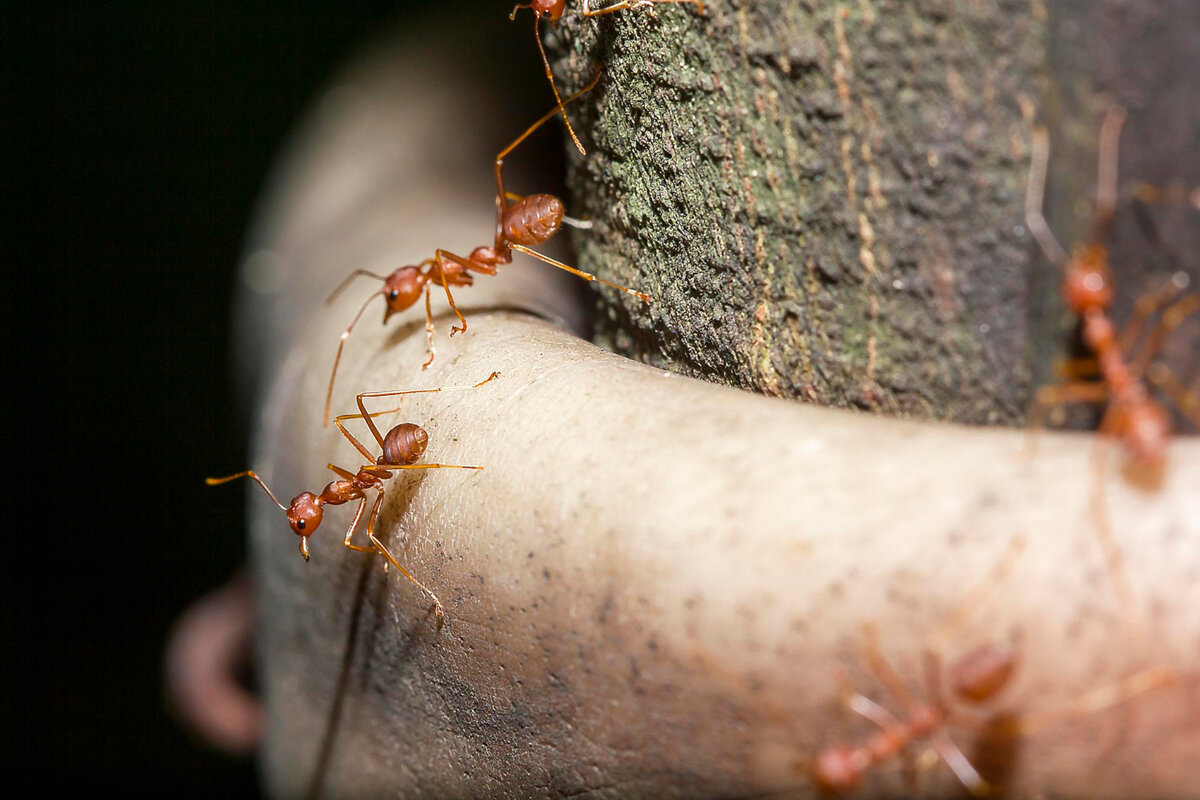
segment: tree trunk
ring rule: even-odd
[[[597,325],[600,343],[654,365],[771,394],[897,414],[980,423],[1019,423],[1032,391],[1071,340],[1056,298],[1058,277],[1024,231],[1023,204],[1029,168],[1029,130],[1035,119],[1049,124],[1054,142],[1050,222],[1068,247],[1087,230],[1075,209],[1091,196],[1099,112],[1114,98],[1131,111],[1123,174],[1153,181],[1200,181],[1194,131],[1200,128],[1200,70],[1188,69],[1200,44],[1200,6],[1181,0],[1143,2],[952,2],[717,0],[702,18],[689,6],[628,11],[599,18],[564,17],[558,65],[564,87],[582,86],[601,63],[606,76],[574,115],[590,153],[573,163],[574,212],[594,219],[595,230],[575,236],[581,268],[654,294],[650,307],[622,296]],[[1160,243],[1132,234],[1123,220],[1114,235],[1119,317],[1127,313],[1150,273],[1163,273]],[[1163,240],[1197,245],[1195,218],[1164,212],[1172,226]],[[1200,263],[1166,266],[1200,277]]]

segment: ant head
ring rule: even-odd
[[[307,537],[314,533],[322,521],[323,511],[319,498],[311,492],[304,492],[292,499],[290,506],[285,512],[293,532],[302,537]],[[302,543],[302,553],[305,548]]]
[[[428,442],[428,434],[421,426],[411,423],[403,423],[392,428],[384,438],[383,453],[378,464],[390,464],[407,465],[415,463],[425,452]]]
[[[1113,289],[1109,276],[1106,248],[1100,244],[1091,244],[1081,248],[1074,253],[1064,277],[1063,290],[1064,296],[1071,310],[1080,313],[1091,308],[1106,309],[1111,306],[1113,299]]]
[[[564,12],[565,4],[565,0],[532,0],[531,5],[532,10],[537,16],[552,22],[557,22],[561,17]]]
[[[418,300],[425,285],[428,281],[428,277],[418,266],[406,266],[396,270],[390,274],[384,282],[382,292],[386,302],[385,321],[391,314],[403,311],[410,307]]]

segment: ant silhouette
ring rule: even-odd
[[[565,112],[565,105],[560,96],[540,36],[539,23],[541,19],[545,19],[554,26],[561,18],[565,10],[565,0],[531,0],[531,2],[516,4],[510,14],[510,20],[515,20],[518,10],[531,9],[534,20],[534,36],[544,67],[546,76],[551,86],[557,105],[557,109],[561,114],[571,139],[581,155],[586,155],[586,151],[580,142]],[[589,0],[583,0],[580,13],[584,17],[596,17],[636,7],[649,6],[661,4],[692,4],[702,16],[707,14],[704,0],[621,0],[609,6],[595,10],[590,9]]]
[[[473,286],[474,272],[495,276],[500,265],[511,263],[513,251],[519,251],[591,282],[597,282],[630,294],[647,303],[651,302],[650,295],[599,278],[532,250],[530,246],[543,243],[557,233],[564,222],[579,227],[591,226],[565,216],[564,207],[560,199],[548,194],[535,194],[521,197],[505,191],[502,173],[503,159],[543,124],[556,115],[557,109],[552,109],[497,155],[494,164],[497,189],[497,219],[493,245],[477,247],[465,258],[443,249],[436,250],[434,258],[399,268],[386,277],[361,269],[353,271],[325,301],[331,304],[353,280],[364,275],[383,282],[381,290],[369,296],[340,337],[327,390],[323,426],[328,426],[334,384],[344,345],[369,304],[377,297],[383,297],[386,304],[383,320],[385,325],[391,315],[409,309],[424,292],[428,357],[421,367],[426,368],[433,362],[436,352],[433,342],[433,320],[430,303],[431,286],[438,285],[443,287],[451,309],[459,320],[459,326],[451,326],[451,335],[467,331],[467,323],[454,301],[450,288]],[[598,72],[590,83],[567,100],[568,104],[594,88],[601,76]]]
[[[396,470],[449,468],[479,470],[484,467],[434,463],[416,464],[428,445],[428,433],[418,425],[406,422],[398,424],[382,435],[373,417],[396,412],[399,408],[370,412],[366,410],[364,399],[477,389],[500,376],[494,371],[488,378],[472,386],[359,393],[356,397],[358,413],[339,415],[334,421],[340,432],[369,463],[352,472],[331,463],[326,466],[340,478],[327,484],[320,493],[301,492],[285,507],[258,474],[250,470],[219,478],[207,478],[206,483],[212,487],[244,477],[253,479],[286,515],[292,531],[301,537],[299,549],[306,562],[309,558],[308,538],[316,532],[323,519],[323,505],[336,506],[358,499],[359,503],[342,544],[350,550],[378,553],[433,601],[439,628],[445,618],[442,603],[435,594],[408,571],[391,553],[373,532],[385,497],[384,483]],[[344,426],[343,421],[357,418],[364,420],[377,443],[381,454],[377,457]],[[355,545],[351,540],[362,519],[367,500],[366,490],[376,490],[376,496],[366,529],[370,545]]]
[[[1050,140],[1044,127],[1035,128],[1025,211],[1027,226],[1047,258],[1063,272],[1062,295],[1067,307],[1080,318],[1082,340],[1096,358],[1066,363],[1067,372],[1075,375],[1098,370],[1099,379],[1075,380],[1038,389],[1029,426],[1039,428],[1048,407],[1078,403],[1106,403],[1099,430],[1102,437],[1113,437],[1123,444],[1130,469],[1153,481],[1162,473],[1171,432],[1171,419],[1165,407],[1151,396],[1143,377],[1154,383],[1194,422],[1200,426],[1200,406],[1164,365],[1149,363],[1169,333],[1200,308],[1200,292],[1177,297],[1187,283],[1183,272],[1161,289],[1141,297],[1120,335],[1109,314],[1114,298],[1107,248],[1102,241],[1114,221],[1118,198],[1117,169],[1119,138],[1126,116],[1121,109],[1109,110],[1101,126],[1096,204],[1090,237],[1069,254],[1059,243],[1043,217],[1042,207]],[[1120,555],[1104,517],[1100,483],[1103,472],[1103,451],[1098,452],[1095,510],[1110,572],[1126,601],[1133,596],[1119,568]],[[1167,202],[1172,197],[1142,183],[1134,193],[1146,202]],[[1147,321],[1161,308],[1161,314],[1149,334],[1143,336]]]

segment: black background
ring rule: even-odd
[[[273,1],[252,3],[51,4],[9,26],[3,56],[7,214],[9,359],[38,390],[30,408],[10,383],[10,509],[6,587],[16,595],[5,611],[6,708],[3,752],[13,761],[15,780],[40,794],[65,782],[92,792],[113,788],[130,795],[253,796],[258,790],[253,760],[230,758],[210,748],[177,723],[163,692],[163,644],[171,625],[191,601],[231,578],[245,558],[241,491],[215,492],[202,478],[247,467],[246,411],[235,397],[230,306],[244,239],[271,161],[323,82],[366,41],[394,23],[419,26],[434,12],[495,26],[507,68],[523,71],[511,91],[534,94],[538,110],[552,99],[541,75],[528,19],[509,24],[507,4],[477,0],[454,4],[378,2],[313,6]],[[509,80],[494,66],[487,80]]]

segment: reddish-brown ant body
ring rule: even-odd
[[[530,2],[516,4],[510,14],[510,20],[514,20],[518,11],[528,8],[532,11],[534,19],[534,35],[543,63],[546,76],[551,86],[557,104],[557,109],[561,114],[571,139],[581,155],[586,155],[586,151],[580,142],[565,112],[565,105],[560,96],[540,36],[539,22],[544,19],[553,25],[560,20],[565,10],[565,0],[530,0]],[[694,5],[701,16],[706,13],[704,0],[622,0],[600,9],[592,10],[588,0],[582,0],[581,15],[585,17],[596,17],[635,7],[684,3]]]
[[[434,258],[399,268],[386,277],[362,269],[356,270],[331,294],[327,302],[332,302],[351,281],[360,276],[372,277],[382,282],[382,290],[369,296],[340,337],[327,392],[323,422],[328,424],[334,384],[344,345],[368,305],[377,297],[383,296],[386,304],[383,321],[385,325],[391,315],[411,308],[424,292],[428,357],[422,367],[428,367],[435,357],[430,292],[432,286],[443,286],[451,309],[458,318],[459,325],[451,327],[451,335],[467,330],[466,321],[454,302],[450,287],[465,287],[473,285],[475,273],[495,276],[500,265],[511,263],[513,251],[519,251],[587,280],[601,283],[628,293],[647,303],[652,300],[649,295],[599,278],[532,250],[531,246],[541,244],[557,233],[564,221],[579,225],[565,216],[562,201],[548,193],[518,197],[506,192],[502,174],[503,159],[531,134],[558,112],[552,109],[497,155],[494,163],[497,191],[497,219],[493,245],[476,247],[466,258],[443,249],[436,250]],[[585,88],[568,99],[569,103],[593,88],[600,79],[598,74]]]
[[[443,606],[435,594],[417,579],[397,560],[377,537],[374,530],[385,496],[384,482],[397,470],[453,468],[479,470],[484,467],[434,463],[416,464],[428,445],[428,433],[415,423],[399,423],[382,436],[373,418],[396,410],[367,412],[363,399],[479,388],[498,377],[499,373],[493,372],[486,380],[469,387],[452,387],[417,390],[360,393],[355,397],[359,412],[335,417],[335,424],[348,441],[370,462],[353,472],[330,463],[326,466],[340,478],[327,484],[320,493],[301,492],[286,507],[252,469],[221,478],[206,478],[208,485],[217,485],[243,477],[252,478],[285,514],[294,533],[301,537],[299,549],[305,560],[309,560],[308,539],[322,523],[324,506],[336,506],[358,500],[359,505],[343,540],[344,546],[351,550],[378,553],[434,601],[439,626],[444,618]],[[344,420],[362,418],[377,442],[381,454],[377,457],[344,426]],[[351,540],[364,514],[369,489],[377,493],[367,524],[368,546],[354,545]]]
[[[842,701],[852,710],[881,728],[859,745],[837,744],[824,747],[806,767],[820,791],[839,795],[860,788],[869,769],[901,754],[911,742],[928,741],[967,790],[977,796],[989,793],[993,786],[983,778],[946,731],[956,714],[941,692],[941,653],[948,645],[954,633],[1006,577],[1025,545],[1018,537],[987,579],[961,600],[948,621],[930,637],[923,656],[928,694],[925,703],[915,699],[879,651],[875,627],[866,625],[865,655],[869,668],[906,710],[902,720],[874,701],[851,690],[842,678]],[[1031,734],[1048,723],[1068,715],[1094,713],[1130,699],[1142,693],[1174,683],[1179,676],[1169,668],[1158,666],[1143,670],[1116,683],[1096,689],[1055,708],[1019,715],[1007,713],[992,714],[984,727],[993,736],[1013,737]],[[1017,656],[1011,648],[988,642],[974,647],[953,661],[946,672],[951,694],[960,704],[976,708],[993,699],[1008,686],[1017,667]]]
[[[1170,416],[1162,404],[1152,398],[1142,377],[1155,377],[1146,367],[1167,333],[1200,308],[1200,294],[1193,293],[1176,300],[1163,313],[1157,325],[1136,353],[1131,353],[1140,338],[1146,318],[1183,288],[1178,281],[1138,302],[1134,315],[1121,334],[1109,315],[1114,295],[1104,236],[1115,218],[1117,195],[1117,148],[1125,113],[1115,109],[1107,115],[1101,129],[1099,178],[1092,237],[1068,255],[1051,232],[1041,212],[1048,154],[1048,135],[1043,127],[1034,131],[1033,161],[1026,199],[1026,219],[1030,230],[1049,260],[1063,271],[1062,296],[1067,307],[1080,318],[1082,340],[1095,357],[1100,379],[1049,386],[1039,389],[1035,402],[1034,423],[1048,406],[1085,402],[1108,403],[1099,430],[1122,441],[1133,466],[1151,471],[1161,469],[1171,432]]]
[[[987,792],[988,785],[944,730],[950,711],[938,692],[940,667],[937,657],[931,653],[926,653],[926,668],[931,700],[920,704],[910,695],[899,678],[879,653],[872,635],[867,648],[868,659],[873,671],[906,708],[907,715],[904,720],[898,719],[883,707],[861,694],[846,691],[844,699],[849,708],[876,724],[881,730],[859,745],[838,744],[826,747],[819,752],[813,766],[813,777],[819,788],[830,793],[848,792],[861,786],[865,773],[870,767],[895,757],[912,742],[928,739],[964,786],[975,795]],[[949,671],[954,696],[965,702],[979,704],[989,700],[1008,684],[1016,665],[1015,657],[1010,650],[991,644],[984,644],[972,650],[954,662]]]
[[[1048,407],[1076,403],[1107,403],[1098,431],[1122,442],[1131,470],[1153,483],[1162,472],[1171,433],[1171,418],[1165,406],[1152,397],[1144,378],[1150,379],[1174,400],[1184,414],[1200,422],[1196,399],[1178,384],[1165,366],[1149,364],[1168,333],[1200,308],[1200,294],[1194,293],[1175,299],[1187,282],[1176,279],[1161,290],[1142,297],[1120,335],[1109,313],[1115,296],[1104,238],[1115,217],[1118,194],[1117,162],[1119,139],[1126,114],[1115,108],[1106,115],[1100,134],[1096,206],[1091,237],[1069,253],[1061,247],[1041,212],[1050,141],[1045,128],[1034,129],[1031,168],[1025,208],[1027,225],[1048,259],[1063,271],[1062,295],[1067,308],[1079,317],[1083,342],[1096,359],[1074,364],[1071,371],[1097,370],[1100,379],[1078,380],[1040,388],[1037,393],[1029,425],[1038,428]],[[1126,603],[1133,597],[1120,565],[1120,556],[1103,510],[1101,482],[1103,461],[1098,462],[1094,506],[1109,571]],[[1165,196],[1141,183],[1134,195],[1148,202],[1165,201]],[[1162,306],[1166,306],[1149,335],[1142,337],[1146,321]]]

